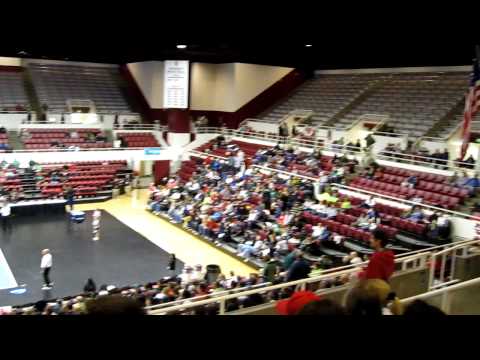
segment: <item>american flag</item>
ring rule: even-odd
[[[470,132],[472,120],[478,111],[480,107],[480,48],[478,45],[476,48],[476,59],[474,59],[473,68],[468,95],[466,97],[464,115],[462,137],[463,135],[463,141],[461,151],[461,158],[464,158],[466,154],[470,140]]]

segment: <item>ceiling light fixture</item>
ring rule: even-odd
[[[305,47],[311,47],[314,45],[308,44],[306,44]]]
[[[187,48],[187,45],[177,45],[177,47],[176,45],[177,49],[183,49]]]

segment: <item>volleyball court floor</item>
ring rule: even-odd
[[[140,284],[157,280],[172,273],[167,269],[169,253],[175,253],[177,258],[177,274],[185,264],[219,264],[224,274],[234,270],[237,274],[245,275],[257,271],[246,264],[223,253],[198,239],[194,236],[145,211],[146,197],[146,190],[134,190],[131,195],[124,195],[104,203],[77,205],[76,210],[86,211],[86,220],[80,224],[69,222],[69,214],[53,214],[41,216],[26,216],[13,219],[12,231],[7,233],[0,231],[0,306],[26,304],[46,298],[54,298],[80,294],[89,276],[93,278],[99,288],[102,284],[121,286]],[[50,291],[42,290],[43,280],[40,267],[41,251],[45,248],[49,248],[53,256],[53,266],[51,272],[51,280],[55,283]],[[100,241],[92,241],[91,209],[102,209]]]

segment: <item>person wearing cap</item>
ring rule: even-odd
[[[367,279],[381,279],[388,282],[395,269],[394,254],[391,250],[385,250],[388,243],[388,236],[382,230],[376,229],[372,233],[372,237],[370,241],[370,245],[375,251],[371,257],[364,273],[363,277]]]
[[[277,300],[276,307],[276,311],[281,315],[297,315],[303,308],[303,307],[312,302],[322,300],[319,296],[310,291],[298,291],[293,294],[290,298],[278,301]]]

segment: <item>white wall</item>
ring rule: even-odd
[[[191,68],[190,101],[190,108],[193,110],[204,110],[234,112],[293,70],[292,68],[259,65],[238,63],[216,64],[192,63]]]
[[[28,120],[27,119],[28,115],[26,113],[22,114],[16,114],[12,113],[10,114],[0,114],[0,126],[4,127],[8,130],[18,130],[18,129],[21,125],[22,121]]]
[[[234,84],[235,90],[234,97],[234,112],[242,106],[254,98],[292,71],[294,69],[285,67],[260,65],[240,63],[235,63],[234,72]]]
[[[129,70],[143,94],[146,100],[151,108],[159,109],[164,107],[163,100],[163,89],[164,67],[164,63],[160,61],[149,61],[145,62],[142,62],[126,64]]]
[[[217,65],[204,63],[191,63],[190,84],[190,108],[194,110],[206,110],[215,108],[216,73]]]
[[[21,60],[20,58],[4,57],[0,57],[0,66],[15,66],[20,67],[21,65]]]
[[[189,144],[190,143],[191,135],[190,133],[175,133],[169,132],[167,135],[168,143],[170,146],[175,147],[183,147]]]
[[[279,125],[277,124],[261,122],[252,121],[248,121],[246,125],[250,127],[254,130],[257,131],[263,131],[269,133],[273,133],[278,134],[279,129]]]
[[[406,149],[408,141],[408,137],[393,137],[385,136],[373,135],[374,140],[375,138],[375,143],[373,147],[373,153],[377,153],[384,150],[387,145],[392,144],[396,144],[394,145],[400,144],[402,150]]]
[[[20,167],[27,167],[30,160],[38,162],[54,162],[77,161],[91,161],[114,160],[140,161],[143,160],[169,160],[178,157],[177,151],[170,149],[162,149],[159,155],[145,155],[144,150],[119,150],[97,151],[86,151],[52,152],[47,151],[43,152],[0,153],[0,162],[4,160],[10,163],[17,159],[20,163]]]

